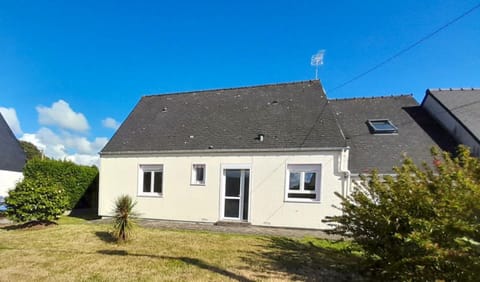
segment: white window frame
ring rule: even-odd
[[[298,164],[292,163],[286,165],[286,170],[285,193],[285,202],[319,202],[321,199],[321,182],[322,178],[321,171],[322,173],[322,168],[321,164]],[[315,186],[315,190],[304,190],[305,172],[316,172]],[[301,174],[300,179],[300,185],[299,190],[290,190],[290,172],[296,172]],[[315,193],[315,198],[290,198],[289,195],[290,193],[310,195]]]
[[[139,165],[138,172],[138,196],[139,196],[162,197],[164,193],[164,169],[163,165],[159,164],[161,165]],[[155,192],[153,192],[154,187],[155,179],[154,173],[152,173],[151,184],[151,192],[144,192],[143,190],[144,172],[162,172],[162,186],[161,184],[162,191],[161,193]]]
[[[206,184],[206,164],[202,163],[193,163],[191,167],[191,185],[198,186],[205,186]],[[203,167],[203,181],[197,181],[197,173],[196,168],[198,167]]]

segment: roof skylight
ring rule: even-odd
[[[387,134],[398,133],[398,129],[390,120],[386,119],[370,119],[366,121],[370,129],[371,133],[378,134]]]

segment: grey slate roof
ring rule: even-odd
[[[15,136],[1,114],[0,115],[0,170],[4,170],[20,172],[22,171],[26,161],[26,157],[24,152]]]
[[[460,89],[437,89],[439,90],[428,89],[426,95],[431,95],[436,100],[472,134],[476,138],[479,143],[480,141],[480,89],[474,89],[462,88]]]
[[[248,150],[335,147],[345,147],[345,141],[332,113],[320,82],[316,81],[308,81],[238,88],[203,91],[163,95],[144,96],[102,151],[101,154],[109,154],[133,152],[161,152],[176,151],[242,149]],[[264,142],[257,140],[258,134],[264,134]]]
[[[452,137],[436,123],[426,111],[419,106],[412,96],[408,95],[400,96],[333,100],[329,100],[332,106],[347,140],[351,147],[349,164],[349,168],[352,173],[361,173],[368,172],[375,168],[381,173],[392,173],[392,167],[401,164],[403,153],[412,158],[418,165],[423,161],[431,161],[430,148],[435,145],[445,150],[452,151],[456,144]],[[389,119],[398,129],[398,134],[371,134],[366,123],[367,119]]]

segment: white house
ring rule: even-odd
[[[328,100],[319,80],[293,83],[149,96],[143,97],[102,151],[100,165],[99,216],[111,216],[115,199],[123,193],[132,196],[137,203],[136,208],[143,218],[203,222],[234,222],[265,226],[328,229],[321,219],[340,213],[334,206],[339,204],[339,198],[334,193],[349,194],[351,169],[355,175],[380,165],[383,173],[391,172],[391,167],[400,162],[401,154],[407,152],[418,160],[428,156],[428,149],[437,143],[435,136],[425,132],[423,125],[433,122],[411,96],[364,99]],[[444,130],[435,124],[439,136],[444,136]]]
[[[22,171],[26,161],[26,157],[24,152],[15,136],[1,114],[0,115],[0,197],[4,197],[8,195],[8,191],[14,188],[17,182],[20,181],[23,177]]]
[[[322,218],[339,212],[331,206],[340,201],[333,192],[346,193],[348,181],[347,167],[349,150],[329,106],[328,101],[318,80],[303,82],[163,95],[146,96],[142,98],[133,111],[101,152],[99,203],[99,216],[111,216],[114,199],[123,194],[128,194],[137,201],[137,208],[144,218],[206,222],[213,223],[223,221],[244,222],[256,225],[310,228],[325,228]]]

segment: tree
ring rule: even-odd
[[[68,198],[63,188],[58,184],[47,179],[31,179],[27,178],[17,184],[14,190],[9,191],[9,195],[6,199],[7,211],[7,216],[12,220],[16,222],[25,222],[36,221],[45,222],[55,220],[65,212],[68,202]]]
[[[33,144],[29,142],[25,141],[19,141],[22,148],[26,155],[27,161],[29,160],[36,159],[41,159],[42,157],[42,152]]]
[[[121,242],[125,242],[129,240],[133,235],[133,231],[136,225],[135,218],[138,214],[133,210],[136,204],[129,195],[122,195],[116,199],[115,204],[114,213],[113,230],[113,234],[117,241]]]
[[[395,176],[380,177],[375,171],[369,177],[363,177],[364,184],[356,187],[351,195],[345,197],[337,194],[341,199],[341,207],[342,215],[328,218],[324,221],[335,226],[331,233],[352,237],[364,250],[370,262],[369,267],[380,270],[373,272],[385,279],[430,281],[437,280],[472,281],[479,278],[480,272],[479,244],[480,240],[480,160],[472,156],[466,147],[460,145],[456,157],[432,148],[433,165],[416,166],[411,159],[405,158],[402,166],[394,168]]]

